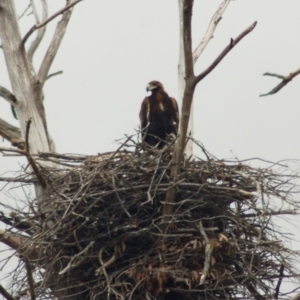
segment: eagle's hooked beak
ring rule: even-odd
[[[147,92],[151,91],[156,87],[154,85],[148,84],[146,88],[146,90]]]

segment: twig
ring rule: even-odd
[[[131,215],[130,214],[124,206],[124,205],[121,198],[120,197],[116,187],[115,180],[115,175],[113,175],[112,178],[113,185],[115,190],[115,193],[120,204],[125,212],[130,219],[131,217]]]
[[[110,280],[108,275],[106,271],[106,267],[110,266],[113,262],[114,263],[117,257],[117,245],[115,245],[114,249],[114,253],[112,257],[106,262],[104,264],[102,257],[102,252],[104,251],[105,247],[104,247],[99,251],[99,255],[98,257],[100,262],[102,266],[95,271],[96,276],[97,275],[99,275],[102,273],[104,274],[107,282],[107,299],[110,299],[111,288],[110,285]]]
[[[254,22],[254,23],[244,30],[239,36],[234,39],[231,39],[229,44],[221,53],[209,67],[196,77],[195,82],[195,84],[199,83],[202,80],[219,64],[222,60],[232,49],[235,46],[247,35],[251,32],[253,31],[253,30],[256,26],[257,22]]]
[[[58,75],[63,74],[63,71],[59,71],[52,73],[47,76],[46,79],[46,80],[50,79],[50,78]]]
[[[17,300],[3,287],[0,283],[0,293],[5,299],[10,300]]]
[[[278,92],[279,91],[286,85],[295,77],[300,74],[300,68],[286,76],[284,76],[272,73],[265,73],[262,75],[267,76],[271,76],[276,77],[283,80],[280,83],[268,93],[265,94],[261,94],[260,97],[271,95],[272,95]]]
[[[209,273],[211,258],[212,253],[214,249],[214,243],[211,243],[206,234],[201,221],[199,223],[199,229],[201,234],[204,239],[206,244],[205,249],[205,259],[203,273],[201,276],[199,284],[202,285],[207,277]]]
[[[273,211],[269,209],[269,211],[267,212],[259,212],[257,213],[241,214],[242,219],[243,218],[249,218],[258,217],[262,215],[265,216],[285,215],[295,215],[299,214],[298,210],[295,209],[291,210],[285,210]]]
[[[27,153],[30,153],[29,137],[30,128],[32,121],[31,117],[26,123],[26,127],[25,142],[25,148]]]
[[[35,24],[27,33],[24,37],[22,41],[23,44],[25,44],[28,39],[33,32],[38,29],[44,26],[54,19],[55,18],[66,11],[67,10],[68,10],[74,6],[78,3],[82,1],[83,0],[76,0],[76,1],[66,6],[55,13],[43,22],[39,24]]]
[[[286,77],[284,76],[273,73],[267,73],[269,72],[265,73],[264,72],[263,76],[267,76],[276,77],[280,79],[284,79]]]
[[[102,273],[106,274],[107,277],[106,268],[112,264],[116,261],[118,249],[116,244],[114,248],[114,253],[109,260],[104,263],[102,258],[102,254],[104,250],[107,247],[103,247],[99,252],[99,256],[98,256],[100,264],[101,262],[101,267],[96,270],[95,273],[96,275],[100,275]]]
[[[30,296],[31,300],[35,300],[36,299],[35,295],[35,291],[34,286],[35,286],[33,277],[31,265],[27,258],[25,256],[24,258],[25,266],[27,274],[27,278],[29,289]]]
[[[28,6],[27,7],[27,9],[26,7],[22,14],[18,17],[18,21],[19,20],[24,16],[31,6],[30,2]]]
[[[31,165],[32,169],[36,176],[38,181],[42,188],[46,188],[47,186],[46,182],[42,175],[41,174],[39,169],[35,161],[31,155],[30,152],[29,138],[30,126],[32,121],[30,118],[27,122],[26,129],[25,142],[25,146],[26,152],[23,153],[26,155],[26,156],[30,165]]]
[[[151,179],[147,193],[147,197],[148,197],[147,201],[141,204],[143,205],[149,202],[153,203],[153,197],[151,197],[151,192],[153,183],[157,173],[158,168],[159,170],[160,162],[162,157],[160,154],[158,161],[153,175]]]
[[[68,264],[63,270],[59,272],[59,275],[63,275],[64,274],[69,270],[75,267],[80,263],[82,262],[80,260],[80,262],[73,265],[72,264],[75,259],[76,258],[80,256],[89,250],[89,249],[95,242],[96,241],[91,241],[87,247],[80,252],[73,256]]]
[[[280,290],[280,288],[284,275],[284,265],[282,264],[279,271],[279,275],[281,276],[278,280],[277,286],[276,286],[275,290],[274,299],[278,299],[279,294]]]

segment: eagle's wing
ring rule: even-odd
[[[174,117],[173,115],[174,121],[176,123],[176,127],[178,130],[179,118],[179,111],[177,103],[178,102],[174,99],[176,98],[170,98],[172,106],[174,113]]]
[[[143,132],[144,130],[147,126],[149,122],[150,108],[150,102],[148,97],[146,97],[143,101],[141,107],[140,113],[139,115],[140,119],[140,123],[142,132],[142,136],[144,136]]]

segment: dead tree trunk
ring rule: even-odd
[[[0,3],[0,37],[5,58],[8,73],[11,84],[12,92],[1,86],[0,87],[0,96],[10,103],[16,112],[20,123],[20,128],[17,128],[0,119],[0,135],[20,149],[20,153],[24,154],[27,158],[32,170],[39,179],[37,184],[35,184],[35,191],[40,213],[45,215],[55,208],[45,203],[44,190],[46,183],[40,175],[39,168],[31,156],[40,152],[50,152],[54,151],[54,144],[51,139],[47,128],[47,124],[46,115],[43,103],[43,87],[46,81],[51,66],[65,33],[72,12],[73,6],[83,0],[68,0],[65,7],[47,19],[47,4],[46,0],[42,1],[43,13],[43,18],[41,23],[32,0],[31,4],[36,23],[22,40],[17,17],[14,1],[10,0],[2,0]],[[32,63],[33,56],[40,42],[43,37],[46,24],[61,14],[62,17],[56,28],[54,35],[38,71],[36,72]],[[27,261],[36,260],[38,254],[35,249],[30,249],[30,246],[25,246],[27,238],[20,235],[7,232],[0,232],[0,241],[17,251]],[[56,279],[56,274],[51,274],[46,284],[51,288],[54,295],[59,299],[63,299],[77,300],[82,299],[81,291],[81,287],[69,288],[67,276],[61,281],[59,285],[51,286],[51,278]],[[38,29],[38,34],[27,51],[24,45],[31,34]],[[50,167],[54,164],[50,161],[41,163],[45,166]],[[28,273],[28,282],[31,276]]]
[[[10,101],[11,105],[15,108],[20,122],[20,127],[22,136],[25,140],[26,127],[27,122],[31,119],[32,123],[29,136],[27,141],[30,146],[30,153],[49,152],[54,148],[51,144],[46,121],[45,112],[41,96],[40,82],[36,76],[33,67],[29,61],[20,33],[13,1],[4,0],[1,2],[0,15],[0,37],[1,39],[9,76],[12,88],[12,92],[15,98]]]

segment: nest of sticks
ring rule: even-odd
[[[161,150],[143,149],[141,145],[128,140],[117,151],[96,156],[43,154],[36,158],[36,162],[54,161],[58,168],[41,168],[41,173],[47,185],[43,193],[43,202],[35,199],[31,201],[29,212],[15,212],[20,221],[15,223],[15,227],[31,236],[28,244],[35,249],[42,249],[39,256],[31,264],[39,270],[40,281],[35,285],[35,295],[49,299],[49,286],[60,286],[67,299],[72,291],[80,295],[80,299],[268,299],[288,299],[288,294],[281,293],[281,282],[287,278],[299,278],[292,266],[299,255],[283,245],[284,236],[277,227],[278,216],[296,214],[298,206],[293,199],[293,193],[297,192],[294,181],[296,176],[277,174],[270,168],[256,169],[239,161],[225,161],[214,158],[185,160],[180,177],[174,183],[169,179],[172,157],[172,145]],[[167,190],[173,187],[177,191],[171,219],[164,225],[162,213]],[[34,174],[25,174],[19,181],[34,180]],[[161,229],[167,225],[166,233]]]

